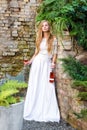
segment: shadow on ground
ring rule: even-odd
[[[39,122],[31,121],[25,121],[24,119],[23,128],[22,130],[77,130],[73,128],[67,123],[63,120],[61,119],[60,123],[54,122],[45,122],[47,123],[43,122]]]

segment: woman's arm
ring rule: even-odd
[[[23,63],[26,65],[29,64],[30,65],[34,59],[37,54],[37,49],[35,49],[35,51],[33,55],[29,61]]]
[[[52,64],[52,68],[55,68],[56,61],[57,59],[58,47],[58,42],[56,38],[57,37],[54,37],[53,46],[53,51]]]
[[[56,63],[57,55],[58,54],[54,54],[52,59],[52,63],[56,64],[54,63]]]
[[[51,67],[54,68],[55,68],[56,64],[57,54],[54,54],[52,60],[52,62]]]
[[[29,64],[31,64],[37,54],[37,49],[35,49],[35,52],[31,59],[29,60]]]

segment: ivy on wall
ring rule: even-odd
[[[77,96],[80,101],[87,101],[87,65],[82,64],[81,62],[70,56],[67,58],[63,58],[61,59],[63,63],[64,70],[68,72],[68,73],[72,78],[73,79],[72,88],[74,88],[78,90],[79,90],[79,92]],[[73,113],[79,118],[87,119],[87,109],[82,109],[80,113]]]
[[[64,29],[67,29],[70,33],[71,36],[77,41],[78,45],[82,46],[86,51],[87,49],[87,4],[86,0],[60,0],[62,1],[58,0],[44,0],[38,10],[38,14],[36,18],[36,20],[37,22],[45,19],[51,22],[54,26],[53,26],[57,33],[61,34]]]
[[[70,56],[67,58],[60,59],[63,61],[63,66],[65,71],[67,71],[72,78],[72,79],[77,80],[83,81],[87,81],[87,65],[83,65],[82,63],[71,56]]]

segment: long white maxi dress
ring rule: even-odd
[[[46,122],[50,121],[55,122],[59,122],[60,120],[60,115],[57,100],[55,90],[55,84],[49,82],[49,77],[51,66],[51,54],[48,53],[47,48],[46,40],[47,39],[43,38],[41,43],[40,46],[40,50],[39,52],[34,59],[31,66],[29,77],[28,87],[26,96],[25,100],[24,111],[24,115],[23,115],[25,120],[32,120],[42,122],[42,121]],[[54,40],[54,52],[56,52],[56,40]]]

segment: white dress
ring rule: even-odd
[[[55,122],[59,122],[60,120],[60,115],[57,101],[56,97],[55,88],[55,84],[49,82],[49,76],[51,67],[51,55],[49,55],[47,49],[46,40],[44,37],[40,45],[40,51],[36,57],[34,59],[31,66],[29,77],[28,88],[25,100],[24,110],[24,114],[23,116],[25,120],[32,120],[42,122],[42,121],[46,122],[50,121]]]

